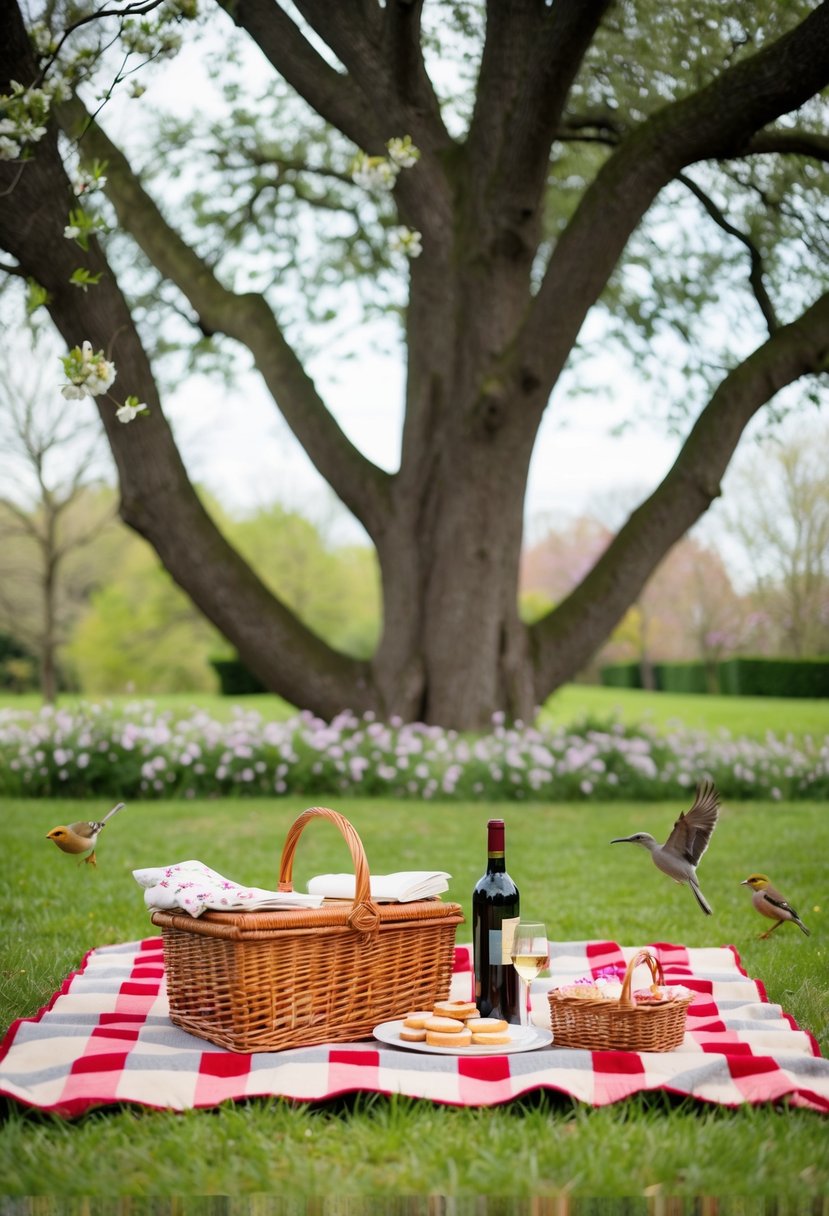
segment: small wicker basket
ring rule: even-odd
[[[627,1050],[641,1052],[666,1052],[681,1044],[684,1037],[687,1007],[693,999],[692,995],[672,997],[656,1003],[636,1003],[630,995],[634,970],[641,963],[647,964],[651,972],[652,987],[664,983],[663,969],[659,961],[648,951],[642,949],[628,963],[619,1000],[590,996],[575,996],[559,989],[551,990],[548,995],[555,1046],[597,1050]]]
[[[280,862],[279,890],[290,891],[294,852],[302,831],[311,820],[326,819],[337,827],[349,845],[355,872],[355,899],[325,903],[321,907],[270,911],[206,912],[196,920],[185,913],[155,910],[151,919],[162,931],[171,1021],[192,1034],[239,1053],[269,1052],[327,1042],[341,1042],[370,1037],[374,1026],[448,997],[453,967],[455,930],[464,919],[460,905],[432,899],[401,904],[378,904],[371,900],[369,868],[359,835],[344,817],[328,808],[312,807],[302,813],[288,831]]]

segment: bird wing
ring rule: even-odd
[[[81,838],[91,840],[95,837],[102,826],[101,822],[96,821],[94,822],[80,822],[74,823],[69,826],[69,831]]]
[[[708,845],[718,818],[719,808],[719,796],[713,783],[705,781],[698,785],[694,804],[688,811],[680,815],[663,847],[666,851],[675,853],[694,865],[698,864]]]
[[[763,899],[774,907],[790,914],[795,920],[800,918],[795,910],[781,894],[772,888],[766,888],[761,893]]]

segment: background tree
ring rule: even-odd
[[[69,346],[86,339],[117,363],[119,386],[152,409],[149,418],[122,428],[106,401],[99,407],[120,475],[122,517],[153,544],[169,571],[267,687],[328,717],[344,705],[464,727],[484,726],[496,708],[526,719],[548,694],[582,668],[634,601],[666,553],[711,504],[745,426],[787,384],[825,371],[829,346],[825,205],[827,148],[822,93],[829,80],[829,3],[698,0],[680,10],[648,0],[560,0],[456,4],[235,0],[226,9],[282,81],[245,108],[239,80],[228,80],[224,120],[192,124],[177,162],[159,137],[129,158],[78,98],[91,96],[75,60],[78,97],[58,109],[62,128],[77,144],[59,145],[55,129],[0,164],[0,189],[15,202],[0,211],[0,237],[11,272],[33,280]],[[377,551],[383,598],[383,633],[370,661],[349,657],[318,638],[263,582],[221,533],[191,486],[165,418],[148,356],[150,334],[176,330],[196,350],[218,334],[246,348],[277,405],[316,467],[364,527]],[[674,467],[633,513],[576,588],[531,626],[521,622],[516,604],[524,493],[537,428],[565,371],[592,354],[588,331],[609,342],[623,330],[631,353],[656,377],[645,407],[664,399],[683,440]],[[399,470],[390,474],[367,459],[346,436],[301,363],[303,321],[343,316],[332,291],[342,280],[357,286],[366,267],[378,277],[373,302],[402,311],[408,370]],[[82,249],[63,235],[77,205],[65,163],[107,164],[105,188],[120,230],[104,243],[84,228]],[[0,0],[7,37],[0,52],[0,82],[36,82],[52,51],[37,61],[14,0]],[[374,202],[363,188],[377,173],[348,178],[348,159],[358,148],[383,162],[391,189]],[[434,66],[454,51],[472,88],[450,97]],[[388,169],[389,143],[408,135],[421,153],[413,168]],[[111,38],[111,26],[90,22],[91,10],[73,9],[76,40]],[[419,256],[397,275],[381,238],[397,224],[396,242]],[[187,169],[176,189],[141,178],[140,160],[171,175],[184,157]],[[307,265],[319,279],[286,299]],[[206,20],[230,32],[219,3]],[[125,47],[143,49],[127,28]]]
[[[217,678],[210,659],[232,657],[233,651],[168,575],[151,547],[135,534],[120,526],[115,553],[104,536],[89,546],[91,564],[103,572],[81,618],[76,623],[64,652],[84,693],[147,693],[215,689]],[[240,551],[256,564],[268,586],[276,590],[307,625],[347,653],[368,655],[376,642],[379,625],[376,568],[369,546],[337,546],[326,540],[321,529],[303,517],[275,503],[248,513],[241,519],[226,513],[218,502],[207,498],[208,508]]]
[[[805,426],[800,432],[747,453],[732,474],[733,502],[727,514],[729,526],[747,556],[752,580],[750,592],[758,621],[765,621],[775,652],[798,657],[829,653],[829,428],[825,424]]]
[[[641,665],[643,687],[654,687],[652,666],[655,661],[694,660],[707,664],[714,686],[716,662],[727,653],[738,652],[747,632],[746,618],[752,620],[752,612],[735,589],[723,557],[692,535],[682,538],[663,560],[610,638],[599,650],[588,670],[594,675],[604,662],[635,661]],[[521,576],[522,596],[533,596],[551,606],[569,594],[611,541],[613,534],[606,524],[588,515],[558,526],[525,551],[522,559]]]
[[[18,639],[37,658],[41,691],[45,702],[54,702],[58,684],[59,652],[90,593],[95,577],[83,562],[82,551],[113,522],[115,515],[112,493],[102,489],[103,457],[100,429],[93,411],[84,418],[67,414],[65,400],[49,392],[53,379],[48,361],[58,362],[53,343],[34,341],[26,357],[4,358],[0,375],[0,619],[0,628]]]

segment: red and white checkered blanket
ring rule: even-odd
[[[668,981],[694,990],[684,1044],[669,1053],[595,1052],[549,1047],[531,1052],[471,1058],[413,1052],[368,1041],[249,1055],[235,1054],[189,1035],[169,1023],[160,937],[92,950],[39,1016],[12,1024],[0,1049],[0,1093],[37,1108],[72,1117],[98,1105],[123,1102],[177,1110],[212,1106],[225,1100],[275,1094],[298,1100],[320,1100],[355,1091],[397,1093],[454,1105],[495,1105],[542,1087],[596,1106],[613,1103],[640,1091],[661,1090],[727,1106],[781,1101],[823,1112],[829,1111],[829,1060],[821,1057],[814,1039],[766,997],[762,984],[746,976],[732,947],[695,949],[663,944],[649,947],[662,961]],[[546,987],[626,962],[636,950],[611,943],[551,943],[553,980],[537,982],[532,990],[535,1021],[549,1025]],[[452,997],[467,1000],[471,990],[470,949],[458,946]]]

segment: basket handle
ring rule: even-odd
[[[640,950],[628,963],[622,987],[619,1003],[621,1007],[630,1008],[636,1006],[631,994],[633,975],[637,966],[643,963],[649,967],[651,973],[652,989],[664,982],[664,972],[660,961],[647,950]]]
[[[325,807],[311,807],[302,812],[288,830],[280,860],[278,891],[293,892],[292,874],[293,860],[299,839],[305,827],[312,819],[319,818],[326,819],[336,826],[344,838],[350,850],[355,874],[355,892],[352,910],[348,917],[348,925],[360,933],[373,933],[380,925],[380,912],[376,904],[371,900],[370,887],[370,873],[366,856],[360,837],[347,819],[337,812]]]

